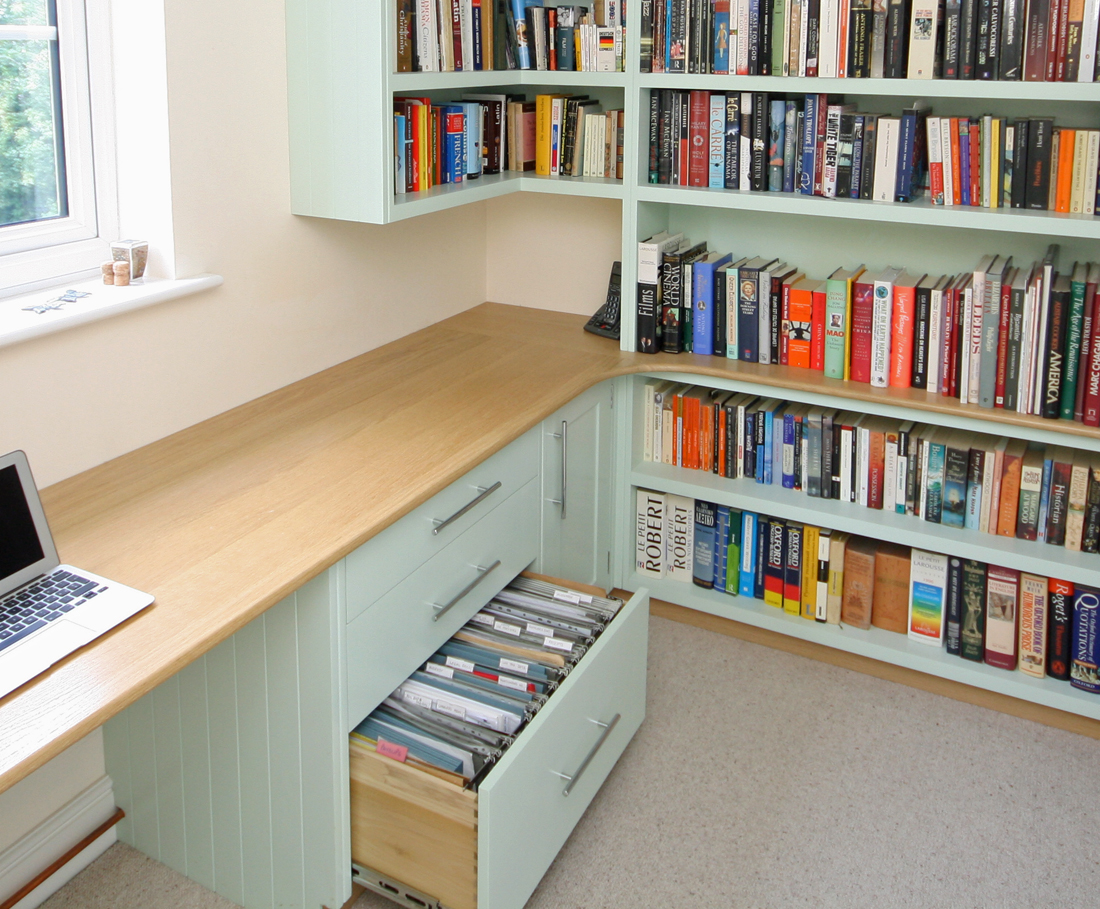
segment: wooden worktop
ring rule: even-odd
[[[43,500],[62,560],[155,594],[157,603],[0,701],[0,791],[6,789],[95,728],[595,383],[621,374],[656,371],[689,372],[767,382],[783,388],[803,387],[866,400],[883,398],[922,409],[958,412],[958,403],[901,389],[872,389],[782,367],[766,367],[709,357],[625,354],[612,342],[582,332],[583,317],[488,303],[275,392],[46,489]],[[1033,420],[997,412],[1007,423]],[[1074,434],[1084,428],[1068,423],[1057,428]]]

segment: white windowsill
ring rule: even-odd
[[[0,300],[0,348],[9,345],[144,307],[211,289],[224,283],[221,275],[204,274],[195,277],[180,279],[150,279],[124,287],[105,286],[100,279],[70,284]],[[66,303],[59,309],[52,309],[40,314],[23,308],[47,303],[70,289],[87,292],[88,296]]]

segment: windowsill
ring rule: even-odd
[[[70,284],[0,300],[0,348],[43,335],[64,330],[158,303],[205,291],[223,284],[222,275],[204,274],[195,277],[180,279],[146,279],[126,287],[105,286],[99,279]],[[47,303],[70,289],[89,293],[86,297],[64,304],[61,308],[48,310],[40,314],[23,308]]]

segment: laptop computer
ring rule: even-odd
[[[0,698],[153,602],[154,597],[60,562],[25,454],[19,451],[0,456]]]

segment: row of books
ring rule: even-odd
[[[873,627],[906,635],[912,640],[946,649],[949,654],[1041,678],[1049,675],[1086,691],[1100,693],[1100,592],[1057,579],[884,542],[672,494],[638,488],[636,502],[636,572],[643,577],[665,578],[756,600],[804,619],[865,629]]]
[[[800,491],[812,497],[848,502],[962,529],[1047,543],[1074,551],[1097,552],[1100,547],[1100,454],[936,426],[664,381],[647,383],[644,395],[643,460]]]
[[[841,78],[971,79],[1021,81],[1094,81],[1100,5],[1096,0],[849,0],[643,0],[640,19],[641,71]]]
[[[598,0],[591,6],[546,6],[534,0],[396,0],[396,63],[398,72],[453,72],[501,69],[519,70],[611,72],[623,70],[625,10],[622,0]]]
[[[539,94],[535,102],[535,174],[547,176],[579,176],[623,179],[624,112],[621,108],[604,111],[599,102],[584,95],[576,96],[565,94]]]
[[[352,742],[375,750],[382,755],[417,767],[472,790],[491,768],[616,615],[622,601],[594,596],[532,578],[518,577],[497,595],[401,685],[352,732]]]
[[[940,276],[908,273],[894,266],[873,272],[862,267],[837,269],[825,280],[809,278],[794,265],[766,256],[734,258],[732,254],[708,251],[706,243],[693,244],[681,234],[660,233],[639,244],[637,305],[638,351],[690,352],[820,371],[826,376],[884,387],[914,387],[979,406],[1100,425],[1100,305],[1097,295],[1100,267],[1080,262],[1061,274],[1056,270],[1058,246],[1051,246],[1042,261],[1016,267],[1011,257],[985,255],[972,272]]]
[[[855,106],[821,93],[793,99],[764,92],[729,92],[658,90],[650,91],[648,181],[657,184],[777,192],[889,202],[910,202],[929,193],[933,204],[1023,208],[1095,215],[1100,164],[1100,130],[1055,128],[1053,118],[1030,118],[1009,122],[1005,117],[934,117],[925,101],[912,104],[899,117],[856,111]]]
[[[426,190],[438,184],[459,183],[504,171],[532,171],[546,175],[606,177],[622,178],[623,132],[623,110],[603,111],[599,103],[585,97],[539,95],[533,102],[521,94],[465,94],[460,101],[436,104],[429,98],[395,97],[394,130],[395,193],[401,194]]]

